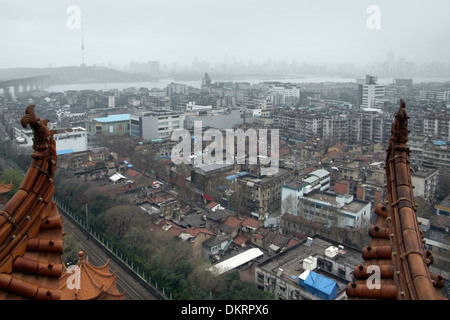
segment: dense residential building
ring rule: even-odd
[[[187,86],[184,84],[175,83],[171,83],[167,85],[166,90],[167,96],[170,97],[175,94],[182,94],[180,95],[186,94],[187,90]]]
[[[363,228],[367,227],[370,219],[371,211],[371,204],[368,202],[354,199],[353,195],[337,195],[320,192],[314,192],[299,198],[299,209],[297,214],[302,216],[309,220],[320,222],[330,226],[334,225],[335,226],[342,227],[349,226],[357,228]]]
[[[402,92],[414,98],[417,103],[413,118],[409,120],[413,132],[419,136],[409,136],[408,147],[412,150],[411,179],[415,198],[421,196],[435,206],[437,215],[427,219],[420,218],[422,231],[426,232],[427,249],[437,252],[434,269],[445,276],[448,262],[448,201],[443,200],[446,181],[438,179],[449,165],[448,144],[449,128],[445,104],[435,104],[435,99],[420,100],[418,86],[407,79],[385,87],[385,98],[375,98],[377,91],[362,90],[361,96],[366,95],[368,106],[354,105],[358,94],[354,83],[345,85],[329,84],[234,83],[228,82],[213,84],[206,73],[202,90],[173,83],[165,89],[130,88],[119,92],[67,92],[42,101],[43,109],[59,123],[85,123],[87,128],[60,129],[54,136],[59,157],[58,166],[70,172],[82,182],[94,185],[119,201],[136,205],[157,222],[155,228],[191,244],[196,257],[203,257],[220,267],[232,265],[240,252],[257,245],[257,257],[246,256],[245,262],[234,269],[221,269],[220,273],[235,270],[248,272],[260,288],[274,294],[277,299],[346,299],[343,287],[353,280],[355,266],[347,254],[350,247],[363,248],[369,237],[367,230],[374,208],[384,205],[387,198],[385,165],[386,147],[392,128],[392,104]],[[262,164],[202,164],[193,160],[203,156],[202,152],[191,155],[191,164],[175,165],[170,155],[176,142],[169,140],[174,129],[183,128],[192,132],[195,121],[201,121],[203,129],[218,128],[224,135],[224,130],[238,127],[244,129],[280,129],[280,166],[275,174],[262,174]],[[85,145],[86,135],[122,135],[131,137],[126,149],[113,152],[96,144]],[[13,146],[26,145],[29,132],[12,128],[9,122],[17,116],[13,106],[2,113],[5,136],[17,131]],[[290,252],[294,252],[303,258],[295,261],[296,271],[286,259],[291,259]],[[368,77],[365,81],[376,85],[376,79]],[[191,134],[192,144],[199,137]],[[238,138],[233,145],[236,151],[239,142]],[[202,151],[209,142],[203,140]],[[78,144],[85,146],[79,150]]]
[[[147,141],[151,141],[157,139],[161,139],[170,138],[174,130],[184,128],[184,121],[185,117],[183,114],[171,112],[146,112],[142,115],[131,115],[131,128],[130,133],[133,138],[142,138]]]
[[[301,90],[299,86],[288,84],[278,83],[274,83],[270,85],[270,93],[269,97],[274,105],[288,105],[293,103],[288,99],[293,98],[296,100],[300,99],[301,94]]]
[[[93,136],[94,135],[130,135],[130,114],[118,114],[116,115],[110,115],[106,117],[96,118],[86,122],[86,129],[88,134]]]
[[[449,101],[450,99],[450,91],[446,90],[426,89],[422,89],[424,90],[420,90],[420,99],[423,100],[443,101]]]
[[[86,151],[88,148],[88,140],[87,136],[86,129],[79,127],[72,127],[74,128],[60,129],[56,129],[56,134],[55,132],[54,138],[56,142],[56,150],[58,154],[63,154]],[[32,130],[28,129],[20,128],[15,127],[14,135],[17,143],[16,145],[20,147],[32,147],[33,143],[33,134]]]
[[[353,269],[362,262],[361,253],[356,249],[341,245],[320,237],[311,237],[300,243],[285,250],[279,254],[273,256],[256,266],[255,273],[255,283],[261,290],[272,292],[277,300],[346,300],[345,288],[352,279]]]
[[[448,142],[444,140],[432,140],[428,138],[424,137],[413,137],[409,143],[412,151],[411,156],[412,161],[416,162],[420,165],[428,167],[441,168],[448,168],[450,165],[450,150],[448,147]]]
[[[439,170],[436,168],[416,167],[415,170],[412,166],[411,177],[411,181],[414,187],[414,197],[423,197],[427,201],[433,203],[437,200],[439,177]]]
[[[280,168],[276,174],[269,176],[262,176],[258,177],[252,176],[245,176],[237,179],[237,183],[239,184],[239,195],[241,198],[241,210],[249,214],[254,213],[261,217],[267,216],[275,211],[280,207],[281,199],[281,193],[282,185],[290,179],[292,174],[290,171]]]
[[[88,141],[87,136],[86,129],[79,127],[75,127],[68,129],[57,129],[54,138],[56,142],[56,148],[58,155],[62,154],[86,151],[88,148]]]
[[[441,201],[434,206],[437,215],[445,215],[450,217],[450,194],[447,196]],[[447,225],[447,229],[448,231],[448,227]]]
[[[337,226],[342,227],[349,226],[358,228],[362,228],[366,227],[370,219],[371,211],[371,205],[369,202],[356,199],[352,194],[333,194],[325,192],[329,189],[330,183],[330,172],[320,169],[311,173],[311,175],[300,183],[290,183],[282,186],[281,209],[281,214],[288,213],[301,216],[309,220],[319,222],[329,226]]]
[[[283,134],[289,137],[295,138],[300,140],[305,141],[309,139],[318,137],[322,137],[323,123],[323,115],[315,114],[307,114],[303,112],[294,111],[290,112],[286,111],[279,111],[274,114],[274,126],[280,129]],[[332,129],[328,129],[328,133]]]
[[[199,112],[186,112],[184,116],[185,118],[185,128],[189,130],[193,129],[195,122],[199,122],[204,129],[209,127],[214,128],[221,130],[232,129],[239,125],[245,124],[252,123],[253,114],[249,112],[237,109],[233,110],[229,110],[222,108],[218,109],[211,109],[201,113]]]
[[[424,116],[423,119],[424,122],[423,127],[423,134],[427,136],[446,140],[450,140],[450,117],[443,115],[439,116]]]

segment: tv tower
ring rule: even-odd
[[[84,39],[83,32],[81,29],[82,33],[81,31],[82,37],[82,44],[81,48],[82,52],[82,60],[81,67],[85,67],[86,66],[85,62],[84,53],[85,46],[84,45]]]

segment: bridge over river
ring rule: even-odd
[[[42,89],[50,84],[54,77],[53,75],[38,75],[40,76],[25,77],[25,78],[6,80],[0,81],[0,89],[4,98],[8,100],[12,100],[16,98],[20,92],[27,92]],[[11,89],[14,91],[11,94]]]

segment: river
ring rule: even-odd
[[[173,82],[187,85],[196,88],[200,88],[201,84],[201,79],[197,80],[183,81],[176,81],[170,78],[167,78],[156,81],[146,82],[131,82],[109,83],[85,83],[77,84],[53,85],[46,88],[46,91],[51,92],[63,92],[71,90],[79,91],[82,90],[93,90],[97,91],[102,90],[114,90],[112,89],[122,90],[133,87],[140,88],[142,87],[151,89],[156,88],[165,89],[167,85]],[[356,78],[340,77],[319,77],[294,78],[288,78],[284,79],[280,78],[275,79],[261,78],[256,78],[242,79],[238,78],[227,80],[217,80],[217,82],[247,82],[251,84],[255,84],[270,81],[297,83],[323,83],[327,82],[340,83],[356,83]],[[413,78],[414,83],[429,82],[445,82],[450,81],[450,77],[445,78]],[[377,83],[387,85],[393,83],[394,78],[379,78]]]

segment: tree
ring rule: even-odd
[[[100,135],[99,138],[99,144],[116,153],[121,157],[132,157],[135,149],[133,140],[129,137],[124,135],[117,135],[119,136],[111,135]]]
[[[289,195],[283,199],[282,198],[281,210],[281,214],[286,214],[284,213],[292,214],[296,214],[296,212],[294,212],[296,207],[295,202],[295,197],[291,194]]]
[[[68,265],[74,265],[77,263],[78,259],[78,254],[80,250],[81,252],[81,245],[72,235],[68,234],[64,237],[64,243],[63,241],[64,248],[63,253],[61,259],[63,263],[67,266]]]
[[[224,300],[273,300],[273,294],[261,290],[257,288],[255,284],[247,281],[242,281],[238,272],[236,271],[232,271],[222,276],[221,283],[222,281],[222,291],[220,295],[219,294],[219,299]]]
[[[207,292],[215,292],[219,289],[221,279],[213,274],[207,270],[210,266],[210,263],[200,259],[194,261],[195,265],[192,271],[188,276],[188,280],[191,285],[199,287],[202,291]]]
[[[136,234],[137,230],[144,228],[144,225],[147,224],[148,220],[145,215],[139,207],[128,205],[119,205],[111,208],[106,211],[103,217],[103,223],[107,226],[106,230],[108,233],[116,235],[120,240],[128,236],[133,239],[134,243],[138,242],[142,242],[139,236],[140,233]]]

